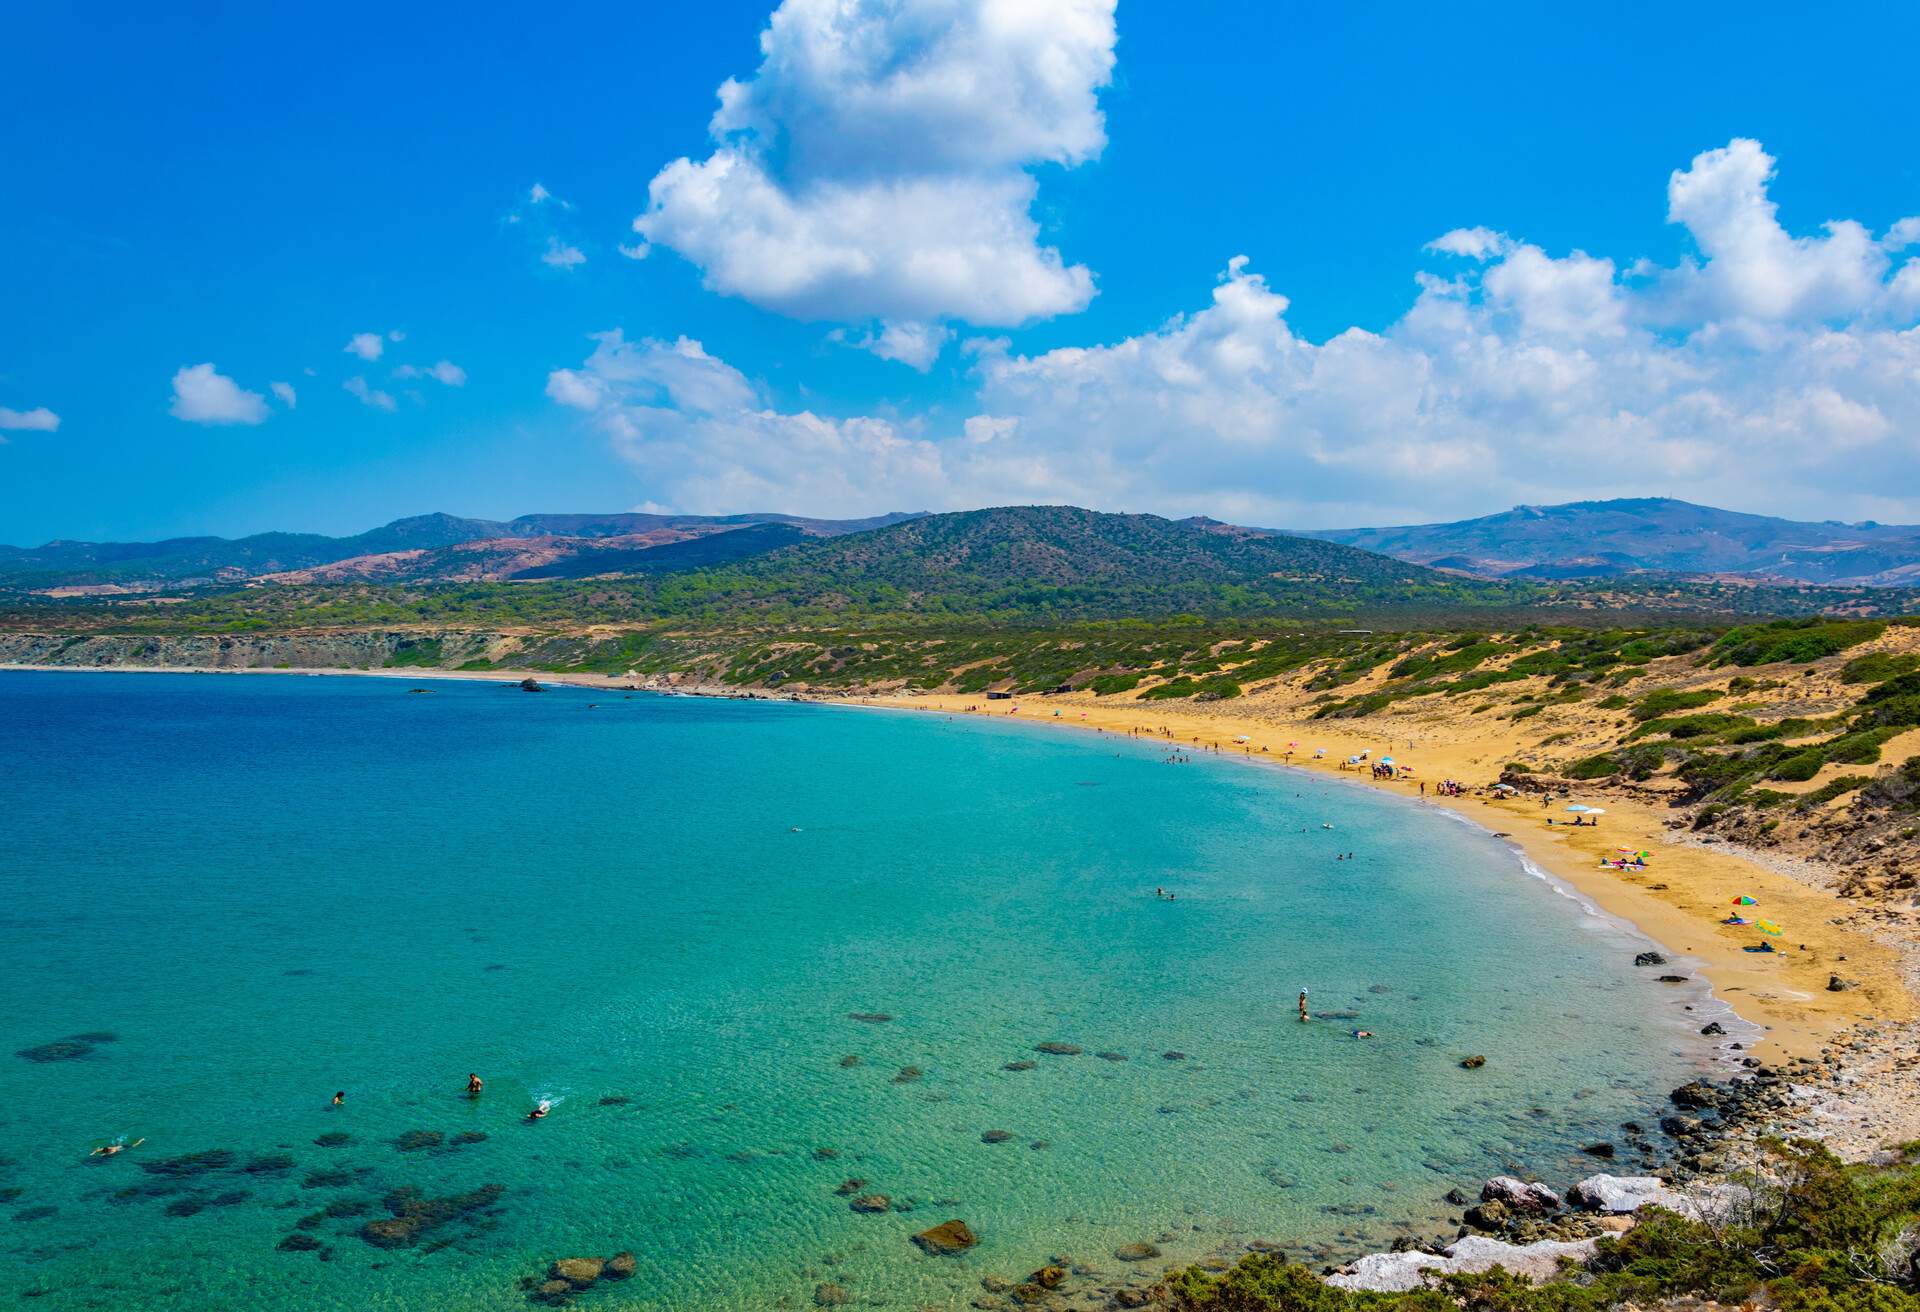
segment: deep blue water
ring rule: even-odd
[[[510,1308],[528,1305],[516,1282],[558,1256],[634,1251],[639,1274],[586,1300],[615,1309],[804,1307],[825,1280],[874,1307],[964,1307],[988,1272],[1018,1277],[1056,1253],[1112,1270],[1115,1244],[1153,1239],[1172,1257],[1232,1251],[1251,1238],[1357,1247],[1445,1214],[1444,1191],[1512,1166],[1566,1179],[1575,1147],[1650,1109],[1703,1059],[1675,992],[1631,971],[1639,940],[1527,872],[1504,844],[1438,813],[1338,783],[1216,758],[1169,765],[1152,743],[929,715],[461,683],[274,676],[0,673],[0,1158],[0,1295],[43,1290],[40,1308]],[[376,1248],[359,1234],[404,1186],[470,1203],[406,1248]],[[969,1221],[982,1243],[961,1259],[923,1256],[907,1237],[952,1215]],[[31,1062],[14,1051],[85,1033],[111,1033],[75,1059]],[[899,1210],[858,1215],[836,1188],[852,1177]],[[206,1149],[233,1155],[175,1175],[145,1168]],[[1358,1015],[1300,1026],[1292,1011],[1304,985],[1319,1009]],[[146,1142],[107,1162],[87,1150],[122,1134]],[[395,1141],[420,1129],[445,1138],[404,1152]],[[1083,1046],[1078,1057],[1034,1053],[1046,1040]],[[320,1251],[281,1251],[289,1233],[317,1239]],[[556,1105],[541,1124],[520,1119],[542,1097]]]

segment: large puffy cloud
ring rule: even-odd
[[[886,320],[886,331],[854,341],[918,367],[941,319],[1005,326],[1084,308],[1094,293],[1092,274],[1043,244],[1030,210],[1036,193],[1031,164],[1075,165],[1097,155],[1106,141],[1096,94],[1111,79],[1115,33],[1113,0],[916,0],[784,0],[761,37],[762,63],[752,79],[726,81],[711,126],[716,148],[706,159],[672,161],[649,184],[649,207],[632,225],[646,241],[670,247],[701,267],[709,287],[794,317],[858,323]],[[916,347],[889,353],[906,334]]]
[[[1920,221],[1901,220],[1863,252],[1860,225],[1837,221],[1813,238],[1784,232],[1766,191],[1773,164],[1756,145],[1738,140],[1675,173],[1669,201],[1699,253],[1671,270],[1574,251],[1560,256],[1487,227],[1440,236],[1409,311],[1379,333],[1352,328],[1318,344],[1296,334],[1285,319],[1289,302],[1242,259],[1232,260],[1203,308],[1120,342],[1021,355],[1000,339],[969,341],[978,388],[970,412],[938,422],[780,412],[744,377],[695,343],[635,343],[608,336],[580,369],[555,372],[549,394],[593,413],[646,478],[653,499],[701,511],[780,505],[831,514],[1045,499],[1291,525],[1403,521],[1482,513],[1513,503],[1659,493],[1802,516],[1920,519],[1920,255]]]
[[[172,378],[171,414],[180,420],[206,425],[257,425],[269,418],[269,408],[263,394],[243,389],[231,378],[217,372],[214,364],[210,362],[181,368]]]

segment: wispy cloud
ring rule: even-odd
[[[363,404],[369,407],[391,412],[397,408],[397,402],[391,394],[370,386],[364,377],[356,375],[345,380],[342,385],[344,390],[355,397]]]
[[[394,377],[403,379],[429,378],[451,387],[461,387],[467,382],[467,375],[465,370],[449,361],[442,360],[430,366],[401,365],[394,370]]]

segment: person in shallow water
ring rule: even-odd
[[[1306,1023],[1309,1019],[1308,1004],[1308,990],[1304,988],[1300,991],[1298,1002],[1299,1012],[1299,1020]]]
[[[483,1082],[477,1073],[470,1073],[469,1079],[467,1083],[467,1091],[470,1096],[477,1096],[482,1092]]]
[[[117,1141],[92,1149],[88,1156],[92,1157],[111,1157],[129,1148],[136,1147],[144,1142],[144,1138],[134,1140],[130,1143],[123,1141]]]
[[[536,1121],[544,1118],[550,1113],[551,1105],[548,1100],[542,1100],[526,1115],[526,1121]]]
[[[337,1091],[333,1096],[331,1101],[333,1106],[342,1106],[344,1102],[344,1091]]]

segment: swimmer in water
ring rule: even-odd
[[[1302,1023],[1309,1021],[1308,1000],[1308,990],[1304,988],[1300,991],[1298,1002],[1299,1012],[1299,1019]]]
[[[110,1157],[132,1147],[136,1147],[145,1141],[143,1137],[128,1143],[123,1140],[114,1142],[92,1149],[89,1154],[90,1157]]]
[[[544,1118],[549,1114],[551,1107],[550,1102],[542,1099],[533,1110],[528,1113],[526,1119],[530,1121],[536,1121]]]
[[[1354,1030],[1351,1035],[1357,1039],[1369,1039],[1375,1036],[1371,1031],[1363,1030]]]
[[[483,1080],[475,1073],[470,1073],[469,1080],[467,1084],[467,1091],[470,1096],[478,1096],[483,1090]]]
[[[333,1095],[332,1102],[332,1106],[342,1106],[344,1102],[344,1091],[338,1091]]]

